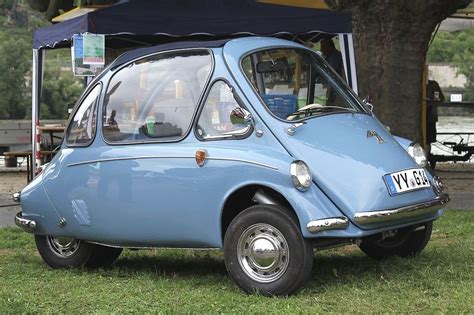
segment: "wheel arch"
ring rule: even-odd
[[[229,194],[224,203],[221,213],[221,239],[223,240],[227,229],[232,220],[241,212],[253,205],[260,204],[272,204],[280,206],[288,210],[289,213],[293,216],[300,226],[299,216],[289,201],[276,189],[267,185],[259,184],[247,184],[236,189],[231,193]]]

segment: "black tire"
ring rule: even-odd
[[[90,257],[86,264],[87,267],[92,268],[108,267],[112,265],[114,261],[118,258],[123,250],[122,248],[117,248],[93,244],[91,256]]]
[[[92,244],[71,238],[57,238],[49,236],[45,236],[35,235],[35,242],[39,253],[45,262],[52,268],[73,268],[85,266],[92,253]]]
[[[284,296],[293,293],[301,287],[309,277],[312,269],[313,259],[313,249],[311,245],[302,235],[296,218],[284,208],[272,205],[256,205],[246,209],[234,218],[226,231],[224,241],[224,259],[227,270],[232,279],[247,293],[259,293],[266,296]]]
[[[411,227],[400,229],[394,237],[387,238],[383,240],[379,240],[371,238],[363,239],[359,246],[362,251],[368,256],[374,259],[381,260],[393,256],[407,257],[416,256],[420,254],[426,246],[431,237],[432,229],[432,222],[429,222],[415,228]]]

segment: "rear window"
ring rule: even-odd
[[[104,137],[107,142],[117,143],[124,142],[174,141],[184,137],[190,129],[191,121],[202,93],[212,69],[212,59],[208,50],[196,50],[159,54],[136,61],[118,71],[110,81],[104,103],[102,120]]]
[[[68,129],[66,140],[67,145],[72,146],[76,145],[81,146],[90,144],[95,135],[96,129],[96,109],[101,89],[101,85],[99,84],[94,87],[82,101],[73,117]]]

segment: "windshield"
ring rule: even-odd
[[[278,48],[259,51],[246,56],[242,61],[242,67],[245,74],[271,113],[281,119],[288,121],[304,120],[323,114],[343,112],[366,112],[348,90],[349,88],[344,84],[339,76],[317,54],[303,49],[285,48]]]

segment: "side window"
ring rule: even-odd
[[[143,58],[119,70],[110,81],[104,103],[102,120],[103,128],[103,135],[106,141],[117,143],[124,142],[169,141],[178,140],[184,137],[190,128],[192,118],[201,94],[210,75],[212,67],[212,59],[208,51],[197,50],[195,51],[185,51],[161,54]]]
[[[198,136],[205,140],[220,138],[240,138],[246,135],[251,128],[244,120],[238,117],[241,107],[235,99],[231,89],[224,81],[218,81],[213,84],[211,89],[204,105],[198,121],[197,130]],[[238,116],[234,114],[238,112]]]
[[[92,140],[96,131],[96,107],[98,99],[100,95],[101,86],[100,84],[95,86],[83,100],[75,114],[70,124],[67,132],[66,143],[69,145],[88,145]]]

